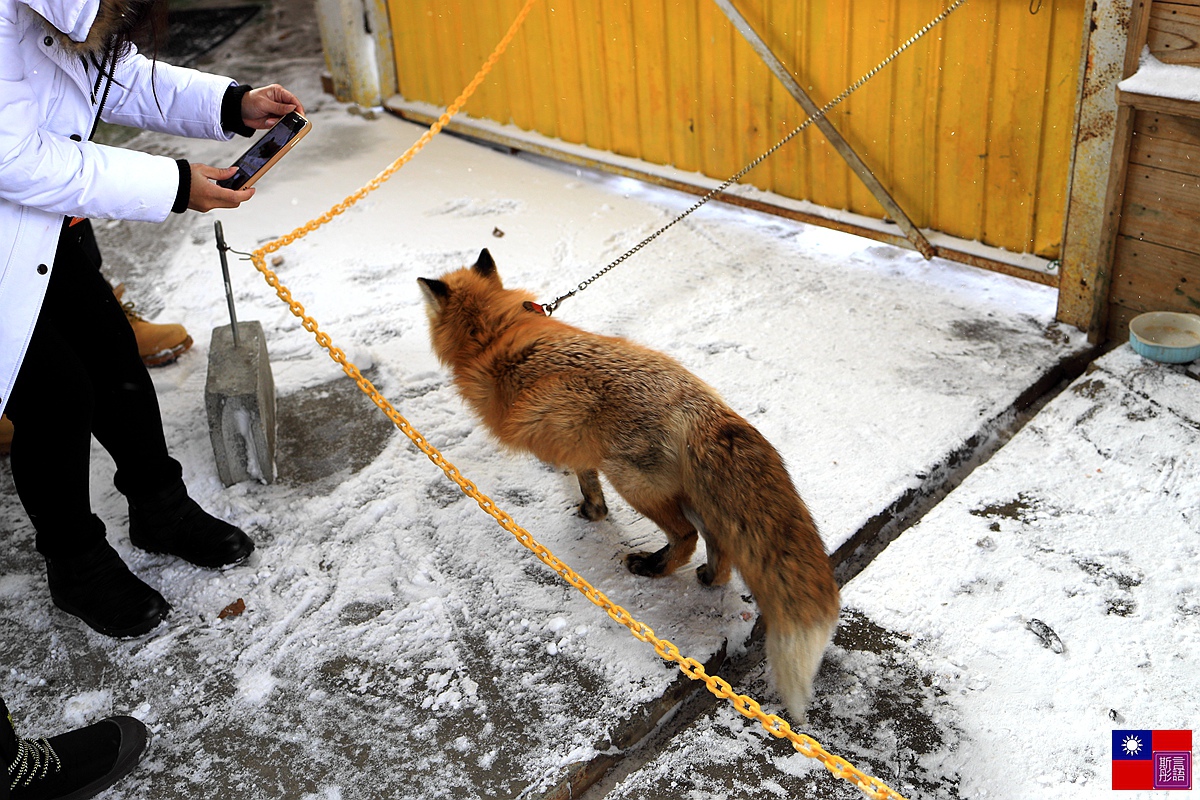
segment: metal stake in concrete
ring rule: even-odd
[[[276,397],[262,325],[256,321],[237,322],[226,254],[228,247],[224,240],[221,222],[217,220],[215,227],[231,324],[214,328],[210,346],[205,396],[205,404],[214,454],[219,476],[226,487],[249,478],[272,484],[275,479]]]
[[[223,228],[220,221],[215,221],[215,233],[223,275],[224,285],[230,317],[233,342],[235,347],[240,346],[238,334],[238,327],[226,253],[228,247],[223,236]]]

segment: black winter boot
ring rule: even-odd
[[[15,754],[6,752],[7,774],[5,781],[11,800],[83,800],[93,797],[111,786],[131,771],[137,765],[147,745],[147,732],[143,723],[131,717],[115,716],[86,727],[52,737],[33,740],[15,739]],[[6,719],[0,725],[11,729],[11,721]],[[5,736],[7,746],[14,739]]]
[[[76,553],[46,557],[48,581],[52,600],[59,608],[79,618],[96,631],[112,637],[123,638],[142,635],[158,625],[169,614],[170,606],[161,594],[146,584],[133,574],[106,540],[101,540]],[[98,518],[94,518],[97,525],[103,526]]]
[[[172,554],[200,567],[215,568],[236,564],[246,559],[254,549],[254,542],[240,529],[205,512],[189,497],[182,481],[177,481],[167,488],[153,495],[129,495],[130,539],[135,546],[151,552]]]

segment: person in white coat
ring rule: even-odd
[[[160,593],[133,575],[108,543],[104,523],[92,513],[89,500],[90,444],[93,434],[116,462],[115,485],[129,500],[131,542],[146,550],[174,554],[198,565],[216,568],[248,558],[254,544],[243,531],[204,512],[186,493],[180,464],[168,455],[156,395],[119,302],[101,275],[88,217],[160,222],[173,212],[237,207],[255,191],[222,189],[215,181],[233,175],[233,168],[218,168],[91,142],[97,120],[194,137],[225,139],[270,127],[289,111],[304,109],[294,94],[277,85],[252,89],[225,78],[148,59],[131,44],[134,26],[150,18],[156,0],[0,0],[0,279],[0,410],[15,423],[10,463],[17,492],[35,530],[36,547],[45,559],[52,602],[102,633],[119,638],[144,634],[163,621],[170,607]]]
[[[203,567],[223,567],[247,559],[255,545],[243,531],[204,512],[186,493],[180,464],[168,454],[155,392],[123,309],[99,270],[99,256],[87,217],[160,222],[173,212],[237,207],[255,192],[220,188],[214,181],[232,176],[235,171],[91,142],[98,120],[194,137],[225,139],[270,127],[288,112],[304,110],[296,96],[277,84],[253,89],[226,78],[172,66],[142,55],[131,43],[137,26],[165,17],[163,0],[0,0],[0,410],[14,422],[11,468],[18,495],[34,527],[36,547],[45,560],[52,602],[99,632],[114,637],[141,636],[160,624],[171,608],[163,596],[132,573],[108,543],[104,523],[92,513],[89,499],[90,443],[94,435],[118,466],[113,483],[128,499],[130,540],[142,549],[173,554]],[[145,727],[133,718],[117,717],[47,740],[16,739],[10,726],[0,725],[0,753],[7,763],[10,780],[0,780],[0,799],[92,797],[133,768],[146,746]]]

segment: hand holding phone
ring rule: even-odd
[[[279,84],[271,85],[253,89],[243,96],[240,109],[243,123],[256,130],[264,130],[271,127],[290,111],[295,111],[302,116],[306,116],[303,104],[297,96]]]
[[[311,123],[295,111],[289,113],[257,141],[232,165],[238,170],[231,178],[217,181],[217,185],[229,189],[241,189],[250,187],[288,152],[311,128]]]

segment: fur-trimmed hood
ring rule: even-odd
[[[26,4],[46,22],[55,32],[66,35],[56,37],[63,48],[84,58],[98,59],[115,40],[131,31],[154,4],[155,0],[25,0]]]

